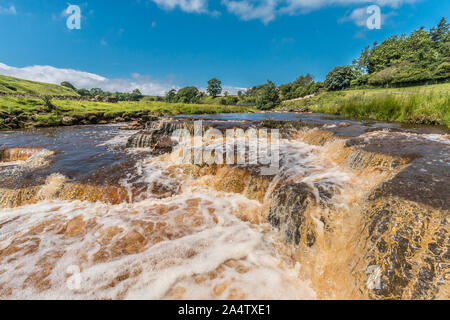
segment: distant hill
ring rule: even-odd
[[[79,96],[77,92],[69,88],[58,85],[38,82],[34,81],[25,80],[17,78],[0,75],[0,93],[11,94],[16,94],[41,95],[64,96]]]

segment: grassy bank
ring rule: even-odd
[[[58,126],[64,123],[82,124],[97,123],[105,123],[138,120],[145,116],[151,115],[208,114],[221,113],[244,112],[255,111],[254,108],[239,106],[224,106],[218,105],[170,103],[150,101],[144,102],[125,102],[113,103],[82,101],[64,100],[51,100],[56,109],[50,112],[42,100],[37,98],[24,98],[5,96],[0,98],[0,129],[10,129],[51,126]]]
[[[323,92],[314,97],[295,101],[284,102],[279,109],[285,110],[302,111],[335,114],[350,118],[369,119],[387,121],[393,121],[409,123],[434,124],[444,125],[450,128],[450,83],[402,88],[380,89],[350,90],[335,92]]]
[[[0,93],[9,94],[41,95],[62,96],[70,96],[75,97],[80,95],[71,89],[59,85],[44,83],[33,81],[25,80],[17,78],[0,75]]]

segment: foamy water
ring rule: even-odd
[[[242,195],[215,191],[208,185],[209,177],[194,178],[176,166],[176,154],[157,157],[150,157],[136,163],[134,172],[120,180],[123,186],[131,190],[136,184],[148,186],[146,193],[132,203],[115,205],[77,201],[48,201],[46,195],[51,194],[67,179],[61,175],[54,175],[41,190],[39,203],[18,208],[0,210],[0,297],[10,299],[315,299],[317,295],[298,263],[284,245],[280,235],[267,224],[252,223],[254,217],[267,215],[267,205],[247,198]],[[352,173],[339,167],[324,153],[324,149],[298,141],[282,140],[280,146],[281,166],[265,197],[266,203],[277,185],[290,182],[304,182],[311,186],[319,200],[318,186],[332,190],[335,195],[328,205],[341,208],[336,214],[350,213],[355,199],[366,183]],[[123,146],[129,132],[100,144],[115,147]],[[312,214],[320,234],[323,223]],[[162,192],[154,193],[155,188]],[[347,193],[340,192],[347,188]]]
[[[160,200],[147,200],[129,205],[118,205],[114,206],[98,203],[76,202],[43,202],[35,205],[9,210],[2,210],[0,222],[1,228],[0,249],[12,251],[3,255],[0,270],[0,295],[5,298],[50,299],[72,298],[107,299],[127,298],[138,299],[185,298],[226,298],[291,299],[314,298],[314,292],[298,278],[298,271],[292,261],[287,261],[277,253],[275,236],[267,226],[255,226],[237,219],[234,213],[238,210],[258,210],[260,204],[238,195],[224,195],[202,192]],[[72,291],[67,287],[71,265],[80,268],[80,288]],[[84,226],[78,234],[77,225]]]

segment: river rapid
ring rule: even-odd
[[[398,173],[402,166],[391,170],[372,170],[358,171],[342,164],[348,155],[343,150],[344,138],[317,144],[312,137],[324,136],[322,131],[301,130],[280,140],[280,168],[276,175],[261,182],[256,177],[245,187],[235,187],[249,176],[245,169],[226,166],[217,168],[180,165],[176,162],[176,152],[157,155],[145,149],[125,147],[129,138],[139,132],[120,130],[118,125],[99,126],[81,126],[0,133],[0,148],[14,152],[13,148],[37,149],[26,156],[4,158],[0,165],[0,297],[4,299],[310,299],[359,298],[351,279],[351,271],[341,273],[351,261],[343,258],[359,248],[344,243],[355,240],[361,221],[359,214],[364,206],[364,200],[375,186]],[[276,228],[267,218],[273,207],[275,191],[287,184],[310,186],[318,205],[306,210],[304,223],[314,232],[314,246],[291,245],[283,227]],[[382,129],[361,134],[358,130],[369,125],[338,119],[322,119],[322,126],[348,128],[349,124],[355,125],[347,133],[370,141],[381,136],[406,135],[409,141],[416,139],[438,145],[442,152],[449,152],[450,136],[444,132],[393,133]],[[226,115],[216,119],[240,121],[249,119]],[[341,235],[330,238],[326,231],[331,227]]]

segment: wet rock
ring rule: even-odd
[[[162,154],[169,153],[173,150],[173,148],[177,143],[173,141],[171,137],[164,134],[159,133],[157,130],[152,132],[142,132],[135,135],[130,138],[127,143],[127,148],[147,148],[151,149],[153,154],[158,154],[158,155]]]
[[[70,126],[74,124],[76,121],[76,119],[72,117],[68,116],[64,116],[62,119],[62,124],[66,126]]]
[[[39,152],[43,150],[43,148],[3,148],[5,149],[0,149],[0,162],[22,161],[29,159],[30,157]]]
[[[305,222],[307,218],[305,214],[309,206],[316,203],[314,193],[310,186],[303,183],[294,183],[279,188],[273,195],[270,210],[268,216],[268,220],[270,224],[280,230],[283,235],[286,242],[298,245],[303,238],[304,242],[309,246],[313,245],[315,241],[314,231],[305,228]]]
[[[356,268],[357,285],[371,299],[432,299],[444,295],[441,291],[448,275],[449,248],[448,231],[448,210],[442,210],[396,197],[384,196],[369,201],[364,210],[364,220],[363,232],[360,238],[364,244],[364,257],[360,258]],[[375,265],[380,270],[378,278],[379,285],[372,288],[367,287],[367,270],[370,265]]]
[[[96,115],[91,115],[87,117],[88,122],[92,124],[97,124],[99,120],[98,119]]]

